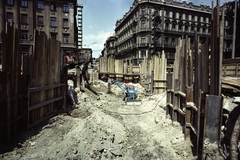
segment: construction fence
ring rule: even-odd
[[[34,35],[34,44],[32,53],[25,55],[21,55],[21,46],[19,43],[19,30],[17,25],[7,24],[6,32],[2,32],[2,72],[0,72],[0,142],[10,141],[12,137],[13,137],[22,131],[25,131],[55,115],[61,109],[66,106],[66,88],[67,76],[66,70],[61,70],[61,63],[60,42],[54,39],[47,38],[46,34],[35,30]]]
[[[120,60],[116,59],[115,60],[113,56],[107,57],[101,57],[99,61],[99,69],[100,79],[103,75],[105,76],[106,74],[109,78],[113,78],[120,81],[124,82],[128,82],[139,83],[146,88],[147,92],[157,94],[166,91],[166,76],[167,60],[165,56],[164,52],[160,55],[153,55],[150,60],[150,58],[146,58],[145,56],[142,62],[139,66],[135,66],[133,65],[133,61],[132,59],[128,60]]]
[[[185,39],[179,39],[179,44],[176,48],[176,50],[173,73],[167,73],[167,115],[170,115],[173,121],[178,121],[183,127],[183,131],[185,135],[185,138],[191,138],[193,145],[193,153],[201,159],[203,150],[203,146],[205,138],[209,139],[211,143],[219,141],[220,135],[220,130],[222,122],[222,106],[223,98],[221,95],[222,64],[223,44],[224,16],[218,29],[219,21],[216,20],[219,15],[219,11],[215,7],[213,11],[212,25],[211,50],[209,59],[209,44],[208,39],[204,44],[200,45],[196,30],[195,32],[194,49],[190,51],[190,40],[187,36]]]

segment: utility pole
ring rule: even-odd
[[[235,48],[236,34],[236,25],[237,11],[237,0],[235,0],[235,4],[234,15],[234,20],[233,35],[233,40],[232,45],[233,43],[232,48],[232,59],[236,58],[235,57]]]

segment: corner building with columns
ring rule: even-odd
[[[142,61],[144,57],[150,58],[154,54],[160,54],[164,52],[168,61],[169,67],[173,63],[175,54],[175,48],[178,42],[178,38],[188,36],[191,40],[191,46],[193,45],[194,39],[194,31],[196,30],[198,35],[200,38],[200,43],[205,43],[206,39],[210,38],[211,26],[211,14],[212,10],[208,4],[204,5],[202,4],[198,6],[193,4],[191,1],[188,4],[186,1],[180,2],[182,1],[165,0],[134,0],[133,4],[131,5],[130,10],[126,12],[120,20],[120,18],[116,21],[115,32],[116,41],[115,44],[115,53],[114,55],[116,59],[124,59],[126,60],[133,59],[135,65],[138,65]],[[158,38],[154,46],[155,48],[155,53],[153,53],[153,22],[154,24],[153,15],[155,13],[160,16],[160,20],[156,27],[155,34]],[[105,56],[113,55],[106,52]]]

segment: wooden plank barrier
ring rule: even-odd
[[[34,48],[30,55],[21,55],[21,46],[19,43],[19,32],[18,25],[13,26],[12,21],[11,23],[7,23],[6,32],[2,32],[2,41],[3,39],[2,48],[2,72],[0,72],[0,142],[10,142],[11,138],[22,131],[25,131],[52,116],[60,109],[66,105],[66,95],[64,91],[66,87],[66,76],[62,75],[62,77],[60,68],[61,64],[60,51],[60,42],[53,39],[48,39],[45,34],[35,31],[34,40]]]
[[[221,91],[222,61],[221,57],[222,55],[222,51],[221,47],[224,43],[221,39],[223,34],[222,30],[224,26],[224,17],[222,17],[222,22],[218,30],[213,27],[213,31],[211,43],[212,48],[216,48],[211,51],[211,59],[209,59],[209,47],[208,38],[204,44],[199,45],[199,38],[195,30],[194,47],[192,51],[190,49],[190,40],[186,35],[185,39],[179,39],[178,46],[176,46],[176,50],[173,73],[167,73],[167,110],[166,114],[170,116],[173,121],[177,121],[184,127],[185,138],[190,138],[194,147],[192,152],[201,159],[204,139],[208,137],[211,142],[217,141],[219,137],[222,113],[222,98],[220,95]],[[214,11],[212,22],[213,26],[218,26],[219,21],[216,18],[219,14],[218,6]],[[154,61],[158,64],[158,59]]]
[[[59,81],[61,81],[60,74],[61,76],[60,64],[61,66],[60,47],[61,46],[60,42],[54,39],[48,39],[45,33],[39,32],[35,30],[33,54],[30,56],[31,66],[30,70],[31,78],[29,92],[30,92],[29,107],[29,128],[30,128],[42,122],[46,117],[50,117],[56,114],[56,111],[62,108],[62,102],[60,101],[64,99],[64,93],[63,84]]]

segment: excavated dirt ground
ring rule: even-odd
[[[197,159],[192,155],[191,142],[188,138],[185,140],[182,131],[182,127],[177,123],[172,123],[169,117],[166,117],[165,104],[166,106],[166,93],[150,96],[145,96],[145,91],[138,83],[139,96],[142,101],[142,105],[136,106],[132,105],[128,106],[121,100],[122,91],[116,85],[112,85],[110,94],[107,89],[107,83],[100,81],[96,81],[91,85],[91,89],[85,89],[80,91],[75,89],[76,92],[75,96],[76,106],[66,112],[60,113],[51,119],[45,124],[25,134],[30,136],[20,142],[12,151],[6,152],[0,155],[0,159],[90,159],[114,159],[118,160],[133,159],[143,160],[156,159]]]

